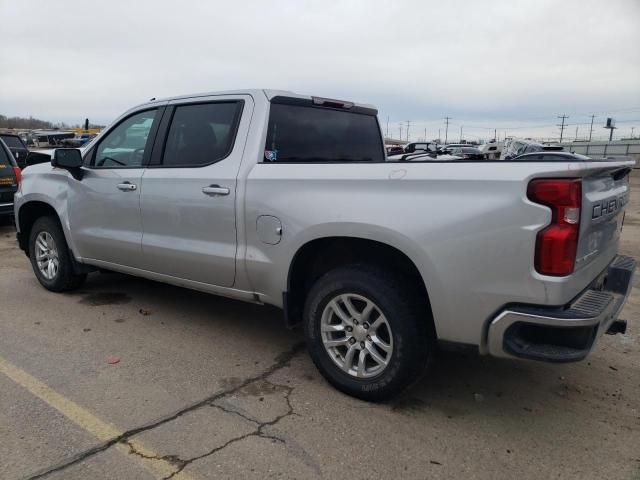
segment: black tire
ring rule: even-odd
[[[67,245],[66,240],[58,219],[52,216],[39,217],[34,223],[31,230],[29,240],[29,256],[33,270],[40,284],[48,290],[55,292],[62,292],[72,290],[81,286],[86,279],[87,274],[78,274],[74,273],[73,265],[71,255]],[[57,274],[51,279],[47,279],[40,271],[37,264],[35,243],[38,236],[41,232],[47,232],[53,239],[57,249],[59,262]]]
[[[382,401],[392,398],[408,387],[420,377],[435,353],[435,335],[428,300],[410,282],[402,280],[402,276],[386,271],[381,268],[363,265],[352,265],[335,269],[322,276],[311,289],[307,297],[304,312],[305,337],[311,358],[323,376],[337,389],[349,395],[368,401]],[[387,365],[382,372],[369,378],[359,378],[344,371],[332,359],[323,344],[320,328],[323,311],[329,302],[337,296],[346,293],[360,295],[374,302],[384,315],[391,328],[393,340],[393,350]]]

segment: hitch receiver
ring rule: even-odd
[[[621,334],[625,334],[626,332],[627,326],[627,322],[626,320],[618,319],[613,322],[609,327],[606,333],[610,335]]]

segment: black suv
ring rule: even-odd
[[[4,142],[9,149],[16,160],[19,167],[23,169],[26,167],[26,159],[29,153],[29,151],[27,147],[22,140],[21,137],[15,134],[4,133],[0,133],[0,140],[4,141]]]
[[[6,145],[0,138],[0,219],[13,215],[13,209],[14,195],[18,188],[21,177],[21,171],[14,158],[12,153]]]

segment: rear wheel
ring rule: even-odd
[[[61,226],[56,218],[50,216],[37,218],[31,230],[29,241],[29,255],[34,273],[39,281],[46,289],[56,292],[68,291],[78,287],[86,280],[86,274],[75,274],[71,257]]]
[[[434,336],[426,300],[419,298],[412,285],[406,285],[395,275],[378,268],[358,265],[338,268],[326,274],[318,280],[309,293],[305,308],[305,332],[308,348],[315,364],[326,379],[338,389],[350,395],[369,401],[381,401],[396,395],[417,379],[423,371],[434,351]]]

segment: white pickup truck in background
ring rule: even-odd
[[[374,107],[279,91],[251,90],[185,96],[153,101],[129,110],[82,150],[57,149],[49,162],[28,167],[14,202],[19,244],[30,257],[36,277],[47,290],[62,291],[79,286],[90,272],[99,267],[247,301],[282,307],[288,325],[303,324],[310,354],[322,374],[338,389],[363,399],[383,401],[415,381],[439,346],[462,347],[493,356],[561,362],[584,359],[601,333],[624,330],[624,322],[616,320],[630,289],[635,260],[617,255],[632,161],[595,159],[568,154],[556,161],[441,161],[437,158],[387,158]]]

